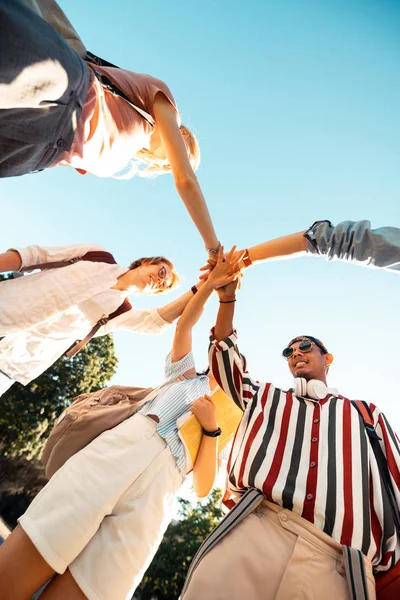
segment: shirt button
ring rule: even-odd
[[[310,464],[310,467],[315,467],[316,466],[316,462],[314,461],[313,460]]]
[[[309,493],[311,494],[307,494],[306,499],[308,500],[312,500],[313,498],[313,494]]]
[[[313,423],[314,422],[316,425],[319,421],[319,420],[318,418],[314,419]]]
[[[150,432],[146,432],[145,434],[145,438],[147,439],[151,439],[151,438],[153,435],[154,434]]]
[[[282,513],[284,514],[281,514],[281,520],[283,521],[287,521],[288,518],[286,513]]]
[[[60,138],[57,142],[56,144],[59,149],[65,149],[66,145],[66,143],[64,139]]]
[[[318,438],[314,437],[314,439],[313,437],[311,441],[314,443],[318,441]]]

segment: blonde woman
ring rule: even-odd
[[[200,153],[197,139],[181,122],[176,102],[167,85],[155,77],[113,67],[101,67],[82,60],[53,27],[20,0],[0,0],[0,110],[0,156],[0,177],[19,175],[60,165],[73,167],[81,174],[89,173],[101,177],[117,177],[127,170],[128,176],[136,174],[146,177],[172,172],[177,191],[184,203],[207,248],[211,253],[217,250],[218,242],[201,188],[195,174],[200,161]],[[110,86],[116,86],[124,97],[110,90]]]

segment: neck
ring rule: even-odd
[[[132,292],[140,293],[141,290],[138,288],[135,282],[136,276],[134,270],[130,270],[118,277],[117,283],[113,287],[112,289],[116,289],[122,291],[128,290]]]

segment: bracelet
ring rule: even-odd
[[[221,428],[218,427],[218,429],[214,431],[208,431],[203,428],[202,429],[204,435],[208,437],[212,437],[214,438],[219,436],[223,433],[222,432]]]
[[[216,248],[206,248],[207,252],[210,254],[218,254],[219,251],[221,247],[221,243],[219,241],[218,244]]]
[[[198,291],[198,287],[197,289],[196,285],[193,285],[191,288],[191,290],[194,296]]]
[[[250,258],[248,249],[246,249],[245,252],[245,254],[242,260],[246,268],[252,265],[253,264],[251,258]]]
[[[221,301],[221,300],[218,302],[223,303],[232,303],[236,302],[236,297],[235,299],[226,301]]]

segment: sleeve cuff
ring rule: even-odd
[[[28,265],[28,259],[29,253],[27,248],[10,248],[6,250],[9,251],[13,251],[18,253],[21,259],[21,265],[17,272],[20,272],[23,267]]]
[[[318,237],[317,230],[320,225],[324,224],[328,227],[333,228],[332,223],[328,220],[315,221],[311,226],[303,235],[307,242],[306,252],[309,254],[319,255],[321,253],[318,242]]]
[[[237,345],[238,341],[238,336],[236,330],[233,331],[232,334],[223,340],[219,341],[216,340],[214,334],[214,326],[210,333],[210,344],[215,346],[218,351],[225,351],[230,349]]]
[[[154,319],[154,324],[158,326],[160,328],[164,328],[173,324],[170,322],[164,319],[163,318],[160,314],[157,308],[155,308],[150,311],[153,313]]]

